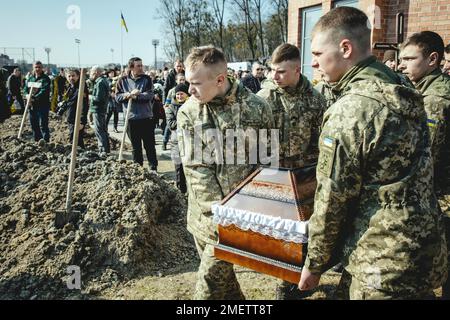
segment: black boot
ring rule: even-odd
[[[298,285],[289,283],[288,282],[284,282],[281,284],[277,284],[276,293],[276,300],[301,300],[305,298],[310,293],[303,291],[298,290]]]

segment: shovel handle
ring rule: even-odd
[[[69,174],[67,194],[66,203],[66,211],[71,213],[72,201],[72,192],[73,188],[74,176],[75,169],[77,156],[77,149],[79,137],[79,133],[81,122],[81,115],[83,107],[84,94],[86,73],[86,69],[81,69],[80,80],[80,84],[78,92],[78,97],[76,113],[75,124],[73,138],[71,158],[71,161],[69,169]]]
[[[132,103],[132,99],[131,96],[128,102],[127,110],[124,122],[124,128],[119,154],[119,161],[122,161],[123,159],[123,152],[126,136],[128,127],[128,123],[131,107]]]
[[[29,110],[32,98],[32,95],[34,88],[31,88],[27,101],[24,112],[22,118],[20,128],[19,127],[18,139],[21,139],[24,127],[25,122],[27,117],[28,111]]]

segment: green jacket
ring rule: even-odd
[[[34,74],[31,75],[27,81],[24,90],[25,93],[28,94],[30,93],[30,88],[28,87],[28,83],[38,82],[42,83],[41,89],[34,89],[33,99],[34,99],[32,104],[33,108],[50,108],[50,97],[51,81],[49,77],[44,73],[39,77]]]
[[[323,96],[316,91],[306,77],[302,76],[296,88],[292,89],[282,89],[271,80],[265,80],[262,84],[262,88],[257,94],[266,100],[271,108],[274,118],[276,128],[280,130],[280,161],[282,167],[292,168],[301,167],[317,161],[318,153],[318,141],[324,113],[326,109],[326,102]]]
[[[250,174],[254,171],[259,163],[253,163],[249,157],[249,148],[250,144],[246,143],[244,149],[239,148],[236,139],[227,153],[225,139],[228,130],[240,130],[255,129],[257,134],[259,129],[273,129],[272,111],[264,100],[248,91],[239,82],[229,79],[233,86],[224,98],[217,97],[207,104],[202,104],[192,98],[188,99],[178,112],[177,117],[177,131],[179,147],[188,189],[188,203],[187,228],[195,237],[212,244],[217,243],[217,226],[213,224],[211,209],[212,204],[220,201],[232,191]],[[243,161],[241,165],[236,158],[243,156]],[[258,137],[252,141],[258,145]]]
[[[107,80],[102,77],[98,77],[93,84],[92,94],[90,101],[90,112],[95,113],[106,113],[110,95],[110,86]]]
[[[438,194],[449,194],[450,190],[450,77],[442,73],[437,69],[417,83],[416,88],[424,95],[424,104],[428,119],[428,126],[430,130],[430,136],[432,147],[432,153],[434,161],[435,184]]]
[[[305,266],[316,274],[322,273],[340,258],[348,272],[365,286],[376,289],[408,295],[426,293],[442,284],[447,275],[447,251],[442,221],[432,183],[433,176],[429,137],[422,97],[418,91],[402,86],[393,72],[379,62],[373,56],[351,68],[337,84],[335,88],[340,93],[339,98],[326,112],[319,144],[320,152],[317,170],[318,185],[315,197],[314,212],[309,223],[308,255]]]

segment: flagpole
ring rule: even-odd
[[[121,24],[121,71],[123,74],[123,27]]]

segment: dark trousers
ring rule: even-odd
[[[155,144],[155,123],[153,119],[147,118],[148,119],[129,120],[127,134],[132,144],[133,152],[133,158],[136,163],[143,165],[143,156],[142,143],[145,149],[149,165],[152,169],[156,169],[158,165]]]
[[[32,129],[35,141],[39,141],[43,138],[46,142],[50,142],[50,134],[48,125],[49,119],[49,108],[33,108],[29,110],[30,122]]]
[[[186,179],[184,173],[183,166],[180,162],[180,164],[175,164],[176,176],[176,183],[177,187],[183,194],[187,192],[186,181]]]
[[[118,113],[117,109],[110,108],[110,109],[107,114],[107,122],[106,120],[107,125],[108,125],[112,116],[114,115],[113,121],[115,130],[118,126],[119,116],[119,111]]]
[[[84,129],[83,129],[79,131],[78,146],[83,149],[85,149],[84,140]],[[70,124],[69,122],[69,137],[70,143],[73,143],[73,139],[75,126],[74,124]]]
[[[100,152],[110,153],[110,147],[108,131],[107,132],[106,114],[104,113],[99,113],[93,112],[94,128],[95,134],[97,138]]]

